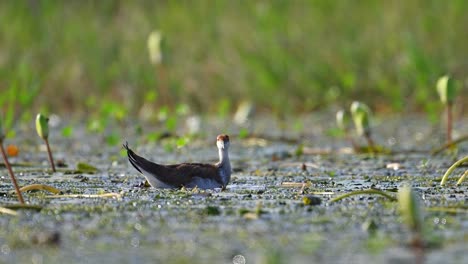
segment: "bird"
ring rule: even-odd
[[[138,155],[129,147],[127,141],[123,146],[127,151],[128,160],[135,169],[143,175],[152,187],[157,188],[188,188],[211,189],[220,188],[224,190],[229,182],[231,177],[231,166],[228,152],[230,144],[229,136],[225,134],[217,135],[217,140],[216,144],[219,152],[219,160],[216,164],[198,163],[184,163],[168,165],[159,164],[148,160]]]

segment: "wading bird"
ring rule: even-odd
[[[217,136],[217,144],[219,155],[219,162],[214,164],[194,163],[186,163],[167,165],[157,164],[137,155],[129,148],[127,143],[123,146],[127,151],[128,158],[130,162],[136,170],[143,174],[152,187],[159,188],[182,188],[180,187],[192,188],[197,187],[201,189],[209,189],[220,188],[224,189],[230,180],[231,174],[231,166],[228,153],[230,143],[228,135],[222,134]]]

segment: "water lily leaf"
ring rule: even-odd
[[[77,171],[78,171],[82,173],[88,173],[92,174],[98,171],[99,170],[95,167],[91,165],[86,163],[81,162],[77,164]]]

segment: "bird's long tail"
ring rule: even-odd
[[[123,149],[124,147],[127,151],[127,154],[129,161],[135,169],[141,173],[143,173],[140,168],[141,164],[142,165],[140,161],[139,163],[139,159],[143,159],[134,153],[133,150],[130,149],[128,145],[128,142],[125,142],[125,144],[123,144]]]

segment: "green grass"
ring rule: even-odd
[[[327,1],[276,1],[9,1],[1,1],[0,6],[0,109],[9,120],[17,120],[19,116],[39,112],[70,112],[82,117],[102,112],[101,107],[118,105],[122,112],[136,114],[146,101],[144,96],[153,93],[150,102],[155,111],[166,105],[173,109],[180,104],[187,104],[193,112],[232,112],[236,104],[245,99],[253,101],[260,110],[271,110],[279,115],[304,111],[311,111],[330,104],[347,105],[354,99],[365,101],[378,111],[405,111],[410,110],[437,111],[435,85],[437,78],[448,72],[456,78],[466,71],[468,55],[468,41],[463,33],[468,22],[468,2],[463,0],[441,1],[412,0],[406,1]],[[149,61],[146,41],[149,34],[154,29],[160,30],[164,37],[164,55],[170,92],[165,102],[158,92],[158,80],[155,68]],[[466,100],[466,92],[459,100]]]

